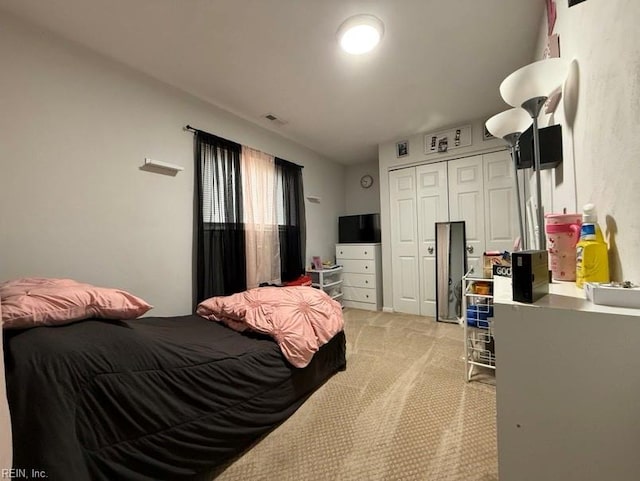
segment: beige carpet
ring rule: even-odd
[[[321,388],[290,418],[217,476],[216,481],[276,480],[280,481],[329,480],[376,480],[497,481],[497,457],[495,415],[495,389],[492,375],[486,373],[478,378],[486,381],[466,383],[464,377],[462,326],[435,322],[431,318],[345,309],[348,369],[336,375]]]

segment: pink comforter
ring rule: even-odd
[[[210,320],[222,322],[235,330],[242,331],[247,329],[266,334],[275,339],[287,360],[295,367],[305,367],[310,361],[314,353],[344,327],[344,321],[340,304],[328,296],[324,291],[305,286],[293,287],[261,287],[228,296],[213,297],[200,303],[196,311],[197,314]]]

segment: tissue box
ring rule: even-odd
[[[612,286],[611,284],[595,283],[584,283],[584,290],[587,298],[595,304],[620,307],[635,308],[640,309],[640,287],[624,288],[620,286]]]

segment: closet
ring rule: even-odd
[[[466,247],[469,265],[480,265],[483,252],[487,250],[511,251],[517,234],[517,222],[513,164],[509,154],[507,150],[389,171],[393,305],[394,311],[434,317],[436,296],[435,283],[436,272],[435,255],[435,222],[466,221]]]

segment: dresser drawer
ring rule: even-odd
[[[377,303],[377,298],[376,289],[359,288],[355,287],[351,287],[343,286],[343,298],[346,300],[368,303]]]
[[[343,285],[351,287],[372,288],[376,288],[376,278],[375,274],[364,274],[354,273],[348,272],[350,273],[344,273],[343,278]]]
[[[373,260],[375,257],[375,247],[370,245],[346,244],[337,244],[336,247],[336,258],[359,259],[369,259]]]
[[[343,266],[343,273],[360,273],[369,274],[367,273],[375,274],[376,265],[374,260],[361,260],[341,259],[337,259],[337,263]]]

